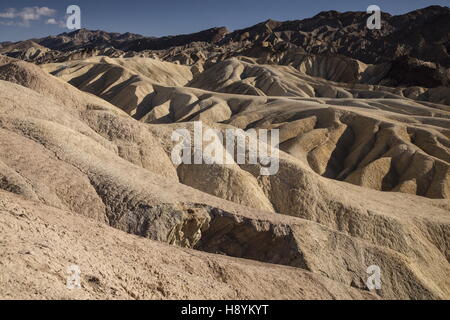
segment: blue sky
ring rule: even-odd
[[[65,20],[66,7],[74,3],[80,6],[82,14],[82,27],[89,29],[98,29],[107,31],[140,33],[147,36],[158,36],[188,33],[194,32],[217,26],[225,26],[232,30],[247,27],[270,18],[281,21],[307,18],[325,10],[350,11],[365,11],[368,6],[372,4],[379,5],[383,11],[393,14],[400,14],[431,5],[450,6],[450,0],[435,1],[425,0],[371,0],[367,1],[361,0],[247,0],[167,0],[163,1],[157,0],[138,1],[134,0],[109,1],[105,0],[56,0],[40,1],[18,0],[1,0],[0,7],[0,41],[15,41],[61,33],[69,30],[63,28],[62,24]]]

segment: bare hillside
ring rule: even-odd
[[[189,122],[164,125],[154,125],[136,121],[110,104],[91,95],[83,93],[30,64],[3,58],[0,74],[5,81],[1,80],[1,186],[4,191],[16,194],[29,202],[7,193],[2,194],[4,210],[13,204],[26,215],[43,214],[48,210],[57,210],[59,219],[48,223],[57,233],[64,219],[87,219],[109,228],[113,227],[128,233],[186,248],[302,269],[309,274],[327,278],[345,291],[336,291],[343,297],[357,293],[351,289],[366,290],[365,281],[367,265],[378,264],[385,270],[384,287],[377,295],[383,298],[444,298],[449,296],[448,234],[449,206],[448,200],[433,200],[411,195],[374,191],[324,177],[314,171],[305,159],[280,151],[280,171],[275,176],[259,176],[258,166],[221,165],[200,167],[195,165],[173,166],[169,156],[171,127],[178,126],[193,128]],[[12,277],[10,270],[34,268],[23,259],[9,258],[8,264],[2,263],[2,273]],[[21,221],[21,212],[14,225],[2,219],[3,242],[18,234],[14,226]],[[59,255],[57,242],[48,253],[59,262],[48,270],[59,270],[66,261]],[[53,297],[40,279],[30,279],[36,286],[36,296]],[[94,276],[101,279],[93,267],[74,256],[71,261],[76,260]],[[22,289],[9,286],[9,297],[23,297]],[[272,298],[288,297],[299,298],[297,294],[278,294],[274,291]],[[324,298],[331,297],[318,291],[314,297],[312,291],[308,297]],[[197,297],[196,293],[180,291],[179,296]],[[245,117],[233,125],[246,127]],[[2,251],[2,262],[10,255],[9,251]],[[120,234],[123,239],[135,239],[133,235]],[[23,241],[33,243],[32,234]],[[85,288],[85,297],[89,297],[89,288]],[[137,261],[134,268],[144,268]],[[28,213],[27,205],[35,208]],[[83,234],[88,242],[90,234]],[[210,122],[211,126],[223,125]]]

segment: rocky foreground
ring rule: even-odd
[[[437,35],[420,50],[386,60],[364,57],[359,46],[354,57],[321,52],[305,45],[292,30],[299,30],[318,41],[324,41],[320,24],[335,19],[349,26],[344,33],[358,25],[358,15],[324,13],[304,22],[267,23],[233,33],[223,31],[159,39],[101,33],[102,41],[79,36],[85,31],[49,39],[2,45],[0,59],[0,298],[98,299],[109,298],[142,299],[192,298],[213,299],[450,299],[450,94],[446,51],[437,56],[426,55],[434,46],[447,44]],[[262,175],[260,164],[174,164],[170,155],[175,145],[170,136],[175,129],[193,130],[199,120],[205,129],[279,129],[279,170],[273,175]],[[82,289],[66,289],[67,266],[78,265],[82,273]],[[368,266],[378,265],[382,272],[382,288],[369,291],[366,285]],[[448,9],[432,7],[413,13],[415,24],[448,14]],[[384,39],[406,24],[401,17],[388,17],[389,33],[375,37],[389,47],[396,41]],[[336,30],[325,34],[334,39],[343,35]]]

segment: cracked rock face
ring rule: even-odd
[[[450,295],[450,164],[450,92],[447,86],[416,85],[418,75],[428,74],[419,81],[445,80],[435,64],[407,59],[370,65],[354,58],[302,52],[290,45],[282,46],[278,40],[304,41],[288,32],[295,25],[270,21],[244,32],[227,34],[225,30],[214,30],[194,36],[163,40],[178,43],[199,38],[214,42],[217,55],[204,51],[205,43],[193,47],[164,49],[165,59],[119,55],[101,56],[94,49],[86,58],[80,50],[70,61],[36,65],[0,55],[0,298],[177,299],[448,299]],[[263,176],[263,165],[235,161],[225,164],[174,164],[172,132],[181,129],[192,135],[201,120],[203,129],[214,129],[224,134],[232,128],[233,138],[251,131],[279,130],[279,143],[270,147],[270,154],[278,153],[278,171]],[[87,39],[122,44],[141,36],[83,32],[63,36],[75,39],[72,45],[83,46]],[[65,268],[77,264],[83,273],[83,288],[72,295],[65,288]],[[369,291],[366,284],[368,266],[378,266],[382,273],[382,289]],[[319,20],[338,21],[333,11],[301,24],[313,33]],[[39,49],[36,43],[25,43],[15,49]],[[224,141],[216,143],[217,151],[228,152]],[[235,43],[254,42],[240,51]],[[178,55],[183,64],[166,62]],[[47,57],[49,53],[39,52],[35,59]],[[161,46],[157,39],[144,43]],[[18,58],[31,60],[30,52]]]

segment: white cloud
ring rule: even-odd
[[[3,12],[0,13],[0,18],[4,18],[11,19],[16,17],[16,9],[12,8],[8,8],[10,9],[7,9]]]
[[[42,19],[42,18],[54,16],[57,12],[56,10],[46,7],[26,7],[20,10],[13,8],[7,9],[0,13],[0,19],[12,19],[15,21],[0,21],[1,24],[12,25],[25,26],[29,26],[31,21],[37,21]],[[51,19],[47,19],[47,23]]]
[[[50,25],[56,25],[62,28],[66,28],[66,22],[65,22],[61,20],[57,20],[54,18],[50,18],[45,21],[45,24]]]
[[[51,19],[47,19],[45,22],[45,24],[57,24],[57,21],[53,18],[49,18]]]

